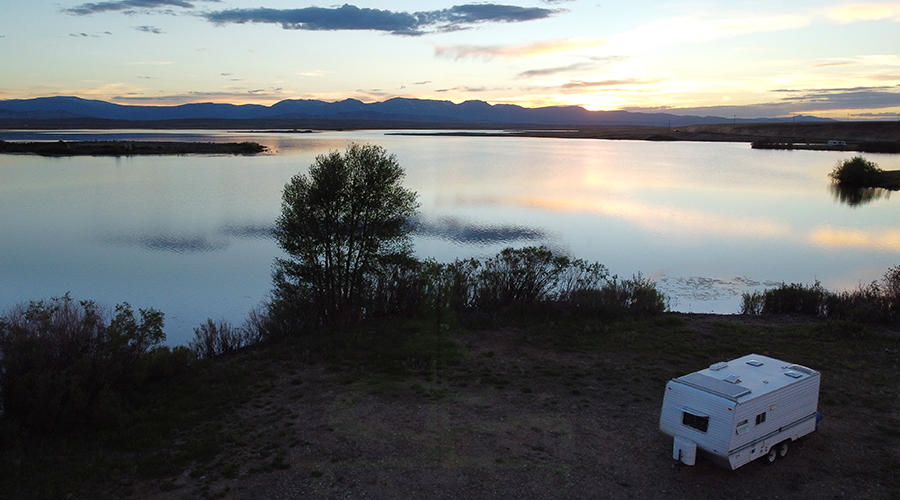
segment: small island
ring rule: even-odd
[[[900,190],[900,170],[885,171],[872,162],[860,156],[856,156],[852,159],[840,161],[829,175],[834,184],[842,188],[880,188],[890,190]]]
[[[67,141],[45,142],[14,142],[0,141],[0,154],[34,154],[42,156],[113,156],[164,155],[211,154],[252,155],[267,152],[267,147],[254,142],[226,143],[202,142],[153,141]]]

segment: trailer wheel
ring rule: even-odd
[[[769,451],[765,456],[765,460],[767,464],[774,464],[778,456],[778,452],[775,446],[769,450]]]
[[[784,441],[776,446],[778,457],[781,458],[785,457],[788,453],[789,446],[787,441]]]

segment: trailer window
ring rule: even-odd
[[[747,432],[750,428],[747,420],[744,420],[737,424],[736,429],[736,433],[737,435],[741,435]]]
[[[691,427],[701,432],[707,432],[709,421],[709,416],[701,416],[695,415],[684,411],[682,423],[687,426]]]
[[[766,411],[762,413],[757,415],[756,418],[756,425],[760,425],[766,421]]]

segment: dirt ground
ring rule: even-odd
[[[774,499],[900,499],[900,438],[898,401],[872,402],[878,391],[849,387],[848,394],[822,394],[819,408],[824,417],[817,432],[791,444],[788,455],[770,466],[758,460],[731,472],[702,459],[693,467],[678,464],[671,458],[672,441],[657,430],[660,408],[668,373],[684,368],[664,369],[642,357],[597,352],[550,349],[533,342],[523,342],[516,331],[466,338],[466,358],[442,374],[410,378],[370,377],[353,380],[321,363],[298,364],[285,370],[223,424],[222,435],[229,436],[226,452],[167,481],[145,481],[130,485],[131,498],[338,499],[575,499],[580,498],[637,499]],[[897,353],[871,352],[871,362],[895,367]],[[842,377],[853,386],[852,370],[835,371],[816,366],[825,376]],[[704,318],[690,319],[697,331],[704,329]],[[853,390],[868,395],[869,399],[853,397]]]

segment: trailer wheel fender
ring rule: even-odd
[[[775,448],[777,449],[777,454],[779,458],[783,458],[788,454],[789,446],[788,441],[784,441],[776,446]]]

